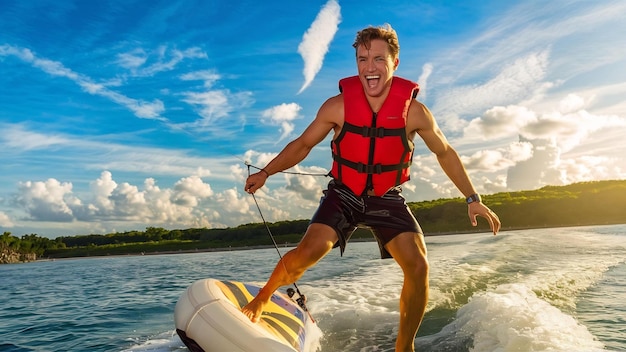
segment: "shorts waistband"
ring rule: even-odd
[[[351,193],[356,197],[371,196],[376,196],[373,190],[367,190],[366,194],[358,195],[354,194],[348,187],[336,179],[331,179],[328,185],[329,189],[332,188],[339,188],[343,190],[349,191]],[[389,195],[396,196],[401,194],[402,190],[401,185],[389,189],[386,193],[378,197],[384,197],[385,195]]]

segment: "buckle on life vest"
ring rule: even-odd
[[[380,174],[383,172],[383,168],[382,164],[378,164],[372,165],[364,164],[359,162],[356,166],[358,166],[356,168],[357,172],[361,173],[372,174]]]
[[[365,137],[374,138],[383,138],[385,135],[385,129],[384,127],[374,128],[366,126],[362,127],[361,135]]]

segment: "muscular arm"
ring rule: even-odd
[[[306,158],[309,153],[317,144],[323,140],[332,128],[322,121],[315,119],[300,136],[289,143],[283,149],[264,169],[269,175],[279,172],[294,166]]]
[[[427,147],[435,154],[440,165],[445,173],[466,198],[477,193],[473,185],[465,168],[462,163],[458,154],[448,142],[444,135],[437,125],[435,120],[428,108],[415,100],[411,106],[409,112],[409,128],[413,128],[420,136],[424,141]],[[481,202],[472,202],[468,208],[468,214],[473,226],[477,226],[476,217],[479,216],[486,218],[489,223],[494,235],[499,231],[501,225],[497,215],[493,212]]]
[[[278,155],[268,163],[264,170],[249,176],[244,187],[246,192],[253,193],[264,185],[266,179],[271,175],[294,166],[306,158],[310,151],[326,137],[338,124],[343,112],[343,101],[337,96],[327,100],[319,110],[316,117],[301,135],[286,145]]]
[[[448,177],[462,193],[466,197],[476,193],[475,189],[457,153],[447,141],[441,131],[435,125],[435,129],[431,130],[425,130],[418,132],[423,139],[430,150],[435,154],[442,169]]]
[[[442,132],[437,125],[435,120],[428,108],[415,100],[411,106],[409,114],[409,126],[413,128],[421,137],[428,148],[435,154],[440,165],[445,173],[466,198],[476,192],[463,165],[457,153],[448,142]]]

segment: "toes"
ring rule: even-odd
[[[242,309],[242,313],[249,319],[254,323],[258,322],[259,320],[259,315],[251,311],[246,309]]]

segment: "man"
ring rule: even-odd
[[[275,290],[282,286],[296,282],[307,269],[314,265],[334,247],[340,246],[342,254],[352,232],[358,226],[366,226],[372,230],[379,243],[382,258],[393,257],[402,269],[404,278],[400,299],[400,319],[395,351],[414,351],[414,339],[423,318],[428,299],[428,264],[423,234],[400,192],[400,184],[408,180],[415,134],[419,135],[427,146],[436,156],[444,172],[467,199],[469,220],[476,227],[476,216],[485,217],[495,235],[500,230],[500,222],[496,214],[482,203],[457,153],[448,143],[428,109],[414,98],[418,90],[418,84],[392,76],[399,65],[399,46],[396,33],[390,26],[370,27],[358,32],[355,43],[358,76],[340,80],[341,94],[330,98],[321,106],[316,117],[301,135],[289,143],[264,169],[248,177],[244,189],[251,194],[261,187],[269,176],[289,168],[303,160],[314,147],[333,131],[332,151],[333,155],[332,179],[307,230],[298,246],[284,255],[275,268],[267,283],[254,299],[241,310],[255,323]]]

